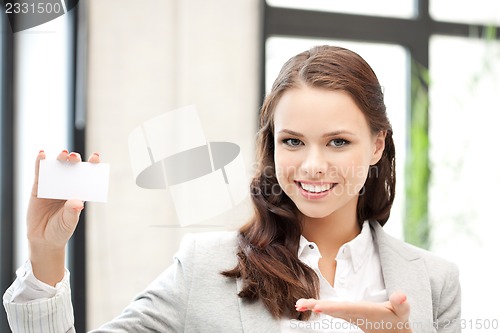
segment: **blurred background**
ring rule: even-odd
[[[0,284],[2,293],[13,282],[15,269],[27,259],[25,220],[36,155],[41,148],[53,159],[63,148],[80,152],[85,160],[93,151],[99,151],[102,161],[111,164],[109,200],[106,204],[88,203],[67,254],[71,273],[77,332],[94,328],[118,315],[130,300],[169,265],[184,233],[238,228],[253,213],[249,200],[210,220],[195,226],[179,227],[171,198],[166,190],[144,190],[135,184],[128,153],[128,135],[145,121],[182,106],[196,104],[207,141],[227,141],[239,144],[249,177],[253,172],[254,148],[259,106],[283,63],[293,55],[318,44],[340,45],[356,51],[371,64],[382,84],[397,146],[397,196],[391,217],[385,228],[394,236],[430,250],[459,265],[462,283],[464,332],[498,331],[500,319],[495,300],[500,299],[500,271],[494,266],[500,252],[498,207],[500,180],[497,140],[500,120],[500,2],[496,0],[360,0],[350,1],[316,0],[147,0],[47,1],[60,4],[65,13],[45,23],[19,31],[13,30],[13,15],[7,15],[5,3],[0,14],[1,39],[0,44],[0,190]],[[0,311],[0,332],[9,332],[4,312]]]

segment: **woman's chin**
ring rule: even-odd
[[[306,208],[308,209],[301,209],[301,207],[298,207],[299,210],[305,217],[319,219],[324,218],[332,214],[333,212],[329,210],[329,211],[314,209]]]

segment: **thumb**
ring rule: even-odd
[[[410,310],[410,306],[408,301],[407,300],[407,296],[403,292],[397,291],[390,296],[389,300],[392,306],[397,317],[406,320],[409,318]]]
[[[66,201],[62,212],[62,219],[65,227],[72,231],[76,228],[81,212],[84,208],[84,203],[80,200],[72,199]]]

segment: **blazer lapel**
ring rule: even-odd
[[[259,332],[279,333],[280,331],[279,320],[273,318],[269,311],[265,307],[261,301],[249,302],[241,298],[238,299],[240,313],[243,332],[248,333]],[[243,287],[241,279],[237,279],[237,286],[239,292]]]
[[[394,291],[403,291],[407,296],[410,303],[410,322],[416,323],[423,328],[425,332],[430,332],[428,325],[432,325],[433,312],[432,307],[432,297],[429,276],[424,262],[418,250],[386,234],[378,222],[371,222],[371,226],[374,231],[374,238],[375,242],[378,246],[383,275],[389,297]]]

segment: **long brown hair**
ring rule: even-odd
[[[369,65],[357,54],[344,48],[329,46],[318,46],[295,56],[285,63],[264,102],[261,109],[257,146],[257,169],[250,186],[255,213],[249,222],[240,228],[239,235],[238,263],[235,268],[221,273],[228,277],[242,279],[244,288],[237,294],[248,301],[261,300],[273,316],[277,318],[285,316],[298,319],[308,319],[310,313],[295,311],[295,302],[300,298],[319,298],[319,278],[313,270],[298,259],[298,252],[300,236],[302,231],[297,207],[279,186],[276,177],[274,158],[274,110],[282,95],[289,89],[305,85],[316,88],[331,90],[341,90],[349,93],[365,116],[373,134],[387,130],[384,153],[378,163],[370,168],[364,187],[360,192],[357,208],[357,219],[360,224],[366,220],[375,220],[383,226],[389,216],[395,193],[395,151],[392,135],[392,129],[387,116],[381,87],[375,74]]]

